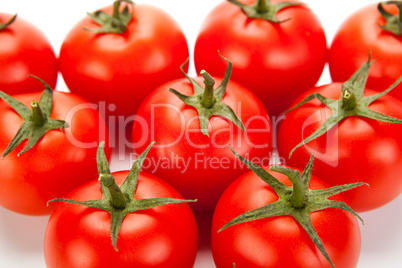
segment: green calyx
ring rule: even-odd
[[[401,119],[396,118],[379,113],[369,109],[369,105],[381,97],[388,93],[402,81],[402,76],[387,89],[385,91],[369,96],[364,96],[364,91],[368,76],[369,70],[372,64],[369,57],[368,61],[355,73],[351,77],[350,79],[342,84],[342,94],[339,100],[329,99],[318,93],[313,93],[296,105],[287,111],[288,112],[297,108],[315,98],[332,110],[331,116],[314,132],[291,150],[289,157],[290,158],[296,149],[321,136],[347,117],[354,116],[363,117],[387,123],[402,123]]]
[[[133,14],[129,12],[129,5],[134,7],[134,2],[130,0],[116,0],[113,5],[113,14],[111,15],[106,13],[102,11],[97,11],[93,13],[87,13],[91,18],[94,21],[101,26],[101,28],[95,29],[84,29],[91,32],[100,33],[116,33],[120,34],[124,33],[127,29],[127,24],[131,21]],[[127,4],[121,12],[120,10],[120,6],[123,1]]]
[[[276,23],[282,23],[289,20],[290,18],[280,21],[276,16],[278,12],[287,7],[304,5],[304,3],[286,2],[271,3],[271,0],[256,0],[252,5],[246,5],[242,3],[237,0],[226,0],[229,2],[241,8],[243,13],[250,18],[259,19],[264,19],[271,22]]]
[[[194,95],[190,96],[186,96],[171,88],[168,90],[173,93],[185,103],[193,107],[198,110],[201,131],[204,135],[209,136],[208,125],[210,117],[214,115],[223,117],[231,121],[243,131],[246,130],[240,118],[235,113],[231,107],[222,102],[227,86],[229,82],[232,70],[232,62],[219,54],[222,59],[228,62],[228,65],[223,79],[220,85],[214,90],[213,86],[215,83],[214,79],[204,70],[200,73],[204,79],[205,89],[183,71],[183,67],[188,63],[188,59],[180,68],[185,77],[191,82],[194,90]]]
[[[5,23],[0,23],[0,31],[4,29],[13,23],[17,17],[17,14],[15,14],[10,20]]]
[[[278,172],[287,176],[294,186],[287,186],[275,178],[264,169],[236,153],[231,149],[233,153],[259,177],[264,181],[275,191],[279,198],[277,201],[264,206],[244,213],[233,219],[222,227],[218,232],[220,232],[234,225],[271,217],[288,215],[293,217],[303,228],[308,234],[319,250],[332,266],[334,266],[320,238],[314,228],[311,221],[310,213],[330,208],[338,208],[346,211],[352,214],[363,222],[359,215],[343,202],[328,199],[329,197],[365,184],[366,183],[357,183],[335,186],[330,188],[317,190],[310,190],[309,186],[314,159],[312,155],[307,165],[302,173],[296,170],[283,166],[277,165],[270,167],[270,170]]]
[[[386,21],[385,25],[380,25],[380,27],[384,30],[392,33],[399,36],[402,36],[402,1],[386,1],[384,2],[380,2],[377,7],[379,11]],[[396,15],[390,13],[384,9],[384,5],[395,5],[398,9],[398,14]]]
[[[65,121],[50,118],[53,107],[53,91],[50,86],[40,79],[38,77],[32,76],[43,84],[45,87],[39,102],[35,101],[35,100],[31,102],[31,109],[12,97],[0,90],[0,97],[7,103],[21,116],[24,121],[17,133],[8,146],[3,154],[2,159],[6,156],[18,146],[22,142],[27,139],[29,139],[27,145],[22,151],[18,153],[18,156],[32,148],[46,133],[48,131],[54,129],[60,129],[62,132],[64,128],[70,127]]]
[[[78,204],[106,211],[111,214],[111,239],[115,250],[118,251],[117,244],[118,235],[124,219],[128,214],[168,204],[175,204],[189,202],[194,202],[197,200],[189,200],[170,198],[160,198],[138,199],[135,198],[135,194],[137,187],[139,175],[145,158],[152,146],[156,142],[152,142],[142,154],[137,159],[133,165],[127,177],[120,187],[111,174],[110,168],[104,151],[104,142],[101,142],[98,148],[97,155],[97,163],[102,194],[102,199],[98,200],[78,201],[69,199],[61,198],[50,200],[49,202],[59,201],[74,204]]]

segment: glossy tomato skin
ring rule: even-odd
[[[96,110],[88,104],[83,99],[72,94],[54,91],[54,102],[51,118],[65,120],[70,125],[61,132],[59,129],[48,131],[34,147],[19,156],[16,155],[27,145],[27,140],[23,142],[13,151],[0,161],[0,185],[0,205],[15,212],[28,215],[43,215],[50,214],[55,205],[46,206],[49,200],[58,197],[62,197],[78,186],[92,179],[97,175],[96,153],[99,142],[104,140],[108,143],[109,138],[107,129],[104,121]],[[23,121],[21,117],[7,104],[0,99],[0,127],[2,131],[0,137],[0,153],[3,154],[6,148],[16,134]],[[32,100],[39,100],[42,93],[28,93],[14,96],[16,99],[28,106]],[[105,151],[108,158],[111,153],[110,148],[106,145]]]
[[[116,108],[113,114],[128,116],[134,114],[140,104],[150,92],[160,85],[173,79],[181,77],[180,66],[189,56],[187,42],[183,33],[178,24],[167,14],[161,9],[148,5],[136,4],[133,9],[134,14],[125,34],[99,34],[87,31],[82,28],[95,29],[101,27],[91,20],[88,16],[76,24],[65,38],[61,47],[59,60],[61,73],[68,87],[72,92],[85,98],[90,101],[97,103],[102,101],[108,104],[114,104]],[[112,14],[112,6],[101,9],[108,13]],[[113,112],[113,107],[108,107],[109,111]]]
[[[227,222],[247,211],[258,208],[276,201],[278,197],[271,187],[250,170],[232,183],[225,191],[219,201],[214,213],[212,225],[212,251],[215,263],[217,268],[232,268],[234,262],[238,268],[298,267],[302,268],[319,267],[331,267],[330,263],[324,257],[301,226],[290,216],[273,217],[235,225],[217,233]],[[360,253],[361,241],[359,225],[356,218],[349,213],[339,209],[332,208],[316,212],[311,214],[312,223],[323,243],[335,267],[356,268]],[[310,189],[313,190],[327,188],[326,184],[313,175],[311,180]],[[266,167],[266,170],[289,187],[292,183],[282,174],[270,171]],[[344,201],[342,197],[338,195],[330,198],[335,200]]]
[[[50,217],[45,236],[44,251],[47,268],[57,267],[76,268],[86,267],[90,268],[129,267],[145,268],[149,267],[174,268],[178,267],[189,268],[193,267],[197,251],[198,233],[195,218],[187,203],[165,205],[129,214],[123,221],[117,241],[118,252],[115,251],[111,241],[110,232],[110,214],[104,211],[79,205],[60,203]],[[150,174],[140,173],[135,197],[139,199],[162,197],[182,198],[180,194],[165,182]],[[101,199],[101,189],[98,181],[94,180],[79,188],[70,194],[68,198],[82,201]],[[123,182],[128,175],[128,171],[112,173],[119,185]]]
[[[242,121],[246,129],[246,133],[226,119],[213,116],[209,121],[209,137],[201,133],[198,112],[192,107],[187,105],[167,89],[172,88],[185,95],[191,95],[195,92],[186,78],[172,81],[162,86],[151,93],[140,107],[137,114],[138,118],[134,123],[133,130],[133,144],[135,153],[141,153],[152,140],[157,142],[150,151],[143,168],[165,180],[182,194],[185,198],[198,199],[192,206],[198,210],[213,210],[221,194],[233,179],[247,171],[247,167],[238,160],[230,150],[228,146],[254,160],[269,163],[270,155],[272,149],[271,140],[271,122],[267,113],[262,104],[253,93],[235,82],[229,82],[223,101],[232,108]],[[198,77],[194,79],[202,84],[203,79]],[[217,78],[215,84],[219,85],[222,80]]]
[[[49,84],[52,89],[56,86],[58,70],[57,60],[53,49],[47,37],[37,27],[25,20],[17,16],[13,23],[0,31],[0,66],[0,90],[12,95],[24,93],[35,92],[43,90],[43,86],[33,79],[28,77],[28,75],[34,75],[41,78]],[[13,15],[4,13],[0,13],[0,23],[5,23],[9,21]]]
[[[370,52],[372,60],[375,62],[370,69],[367,87],[376,90],[385,90],[402,75],[402,37],[391,33],[381,29],[379,25],[384,25],[385,21],[377,9],[377,3],[362,8],[351,15],[345,20],[339,28],[334,38],[330,49],[329,64],[330,73],[333,81],[346,81],[357,70],[365,63]],[[396,88],[388,93],[402,101],[402,84],[399,84]],[[390,11],[396,12],[396,8],[390,5],[384,7]]]
[[[325,33],[318,19],[312,11],[306,6],[294,6],[283,9],[276,15],[280,20],[291,19],[285,22],[277,24],[261,19],[251,19],[244,15],[239,7],[225,1],[213,9],[204,21],[196,41],[194,54],[195,66],[198,72],[202,69],[206,69],[211,75],[218,75],[224,72],[226,65],[215,56],[218,49],[223,56],[233,60],[233,67],[232,80],[244,85],[255,93],[261,100],[271,116],[284,112],[296,97],[316,84],[322,72],[327,59],[327,49]]]
[[[308,160],[312,152],[315,156],[314,171],[317,176],[331,186],[356,182],[367,182],[371,187],[359,187],[343,193],[350,206],[356,211],[360,212],[375,209],[389,202],[398,196],[402,191],[402,181],[398,178],[402,177],[402,140],[400,136],[402,125],[396,124],[383,123],[370,119],[359,117],[348,117],[324,135],[297,149],[289,160],[288,164],[301,168]],[[285,120],[281,122],[278,134],[278,150],[280,155],[286,158],[294,147],[319,127],[331,113],[330,109],[325,107],[315,99],[302,106],[288,113]],[[369,108],[375,111],[398,118],[402,118],[402,103],[391,96],[385,95],[371,104]],[[341,83],[334,83],[312,89],[301,96],[294,104],[313,92],[318,92],[327,98],[338,99],[341,91]],[[377,92],[366,88],[365,95],[371,95]]]

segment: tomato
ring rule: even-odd
[[[106,102],[108,110],[112,115],[134,115],[139,105],[152,90],[164,83],[181,76],[179,69],[180,64],[185,61],[189,54],[186,39],[178,24],[167,14],[161,9],[149,5],[137,4],[133,7],[129,6],[129,10],[134,14],[127,26],[127,30],[123,33],[99,33],[86,30],[95,30],[101,27],[89,17],[84,18],[73,27],[66,37],[61,47],[59,63],[61,72],[66,83],[71,92],[81,96],[93,103]],[[109,6],[101,10],[111,15],[113,7]]]
[[[57,60],[51,44],[45,35],[35,26],[19,17],[16,17],[12,23],[0,31],[0,66],[0,90],[9,94],[16,94],[40,91],[44,88],[33,79],[29,79],[28,75],[33,75],[38,76],[45,80],[53,89],[56,85],[58,70]],[[4,13],[0,13],[0,24],[5,24],[11,20],[13,15]]]
[[[1,172],[0,179],[0,205],[15,212],[30,215],[41,215],[50,214],[55,205],[47,206],[47,201],[56,197],[61,197],[80,185],[92,179],[97,174],[96,163],[94,157],[99,139],[108,139],[108,131],[103,120],[95,108],[90,105],[83,99],[72,94],[54,91],[53,96],[54,102],[50,118],[66,120],[69,126],[62,131],[58,129],[50,130],[29,150],[23,153],[19,154],[28,143],[24,141],[0,161],[0,168]],[[24,121],[5,101],[0,99],[0,152],[3,154]],[[40,92],[15,95],[17,100],[28,106],[34,100],[39,100],[41,96]],[[107,146],[107,155],[110,156],[111,151]]]
[[[123,195],[127,202],[131,202],[127,207],[119,209],[112,209],[113,212],[83,205],[67,203],[60,203],[50,217],[46,230],[44,244],[44,250],[46,266],[50,268],[55,267],[61,268],[88,267],[106,268],[113,267],[179,267],[188,268],[193,267],[197,251],[198,237],[197,225],[193,214],[188,204],[178,204],[172,203],[127,213],[131,206],[135,209],[141,206],[141,201],[169,198],[181,199],[181,195],[167,183],[154,176],[138,170],[138,174],[130,179],[137,185],[133,189],[133,198],[129,201],[128,196]],[[95,200],[101,206],[105,196],[97,179],[78,188],[67,196],[71,200],[83,201],[90,200]],[[121,171],[110,174],[115,180],[116,185],[128,184],[129,171]],[[118,217],[119,213],[127,214],[121,220],[120,225],[117,229],[115,249],[112,244],[111,237],[114,230],[111,217]],[[104,206],[110,207],[114,199],[108,200]],[[122,185],[120,193],[124,192]]]
[[[224,78],[228,83],[221,102],[230,107],[244,124],[245,130],[243,131],[231,121],[219,116],[213,115],[209,120],[204,113],[201,121],[197,109],[187,104],[168,90],[170,88],[177,90],[180,94],[189,95],[195,94],[194,87],[190,81],[185,78],[172,81],[165,84],[153,91],[142,104],[137,113],[137,118],[133,126],[133,145],[135,154],[143,150],[148,143],[154,140],[156,144],[149,154],[148,161],[144,165],[144,170],[152,173],[165,180],[182,194],[185,198],[198,199],[193,208],[199,210],[212,210],[221,194],[231,181],[246,171],[246,167],[237,161],[228,148],[228,144],[235,149],[247,155],[252,159],[269,163],[272,148],[271,139],[271,122],[262,104],[254,94],[239,84],[229,81]],[[200,76],[193,79],[193,83],[201,84],[204,78]],[[215,78],[215,85],[222,85],[222,78]],[[205,132],[200,125],[203,121],[209,127]],[[218,88],[213,91],[217,92]]]
[[[226,224],[233,219],[247,212],[273,203],[278,200],[278,196],[272,188],[253,172],[249,171],[233,182],[225,191],[221,197],[214,212],[212,227],[212,253],[217,268],[232,268],[234,263],[239,268],[296,267],[331,267],[331,265],[320,252],[308,234],[292,216],[275,216],[236,224],[218,232]],[[343,210],[335,208],[329,208],[311,213],[311,223],[335,267],[351,268],[357,266],[360,253],[360,245],[361,241],[359,225],[355,217],[351,214]],[[267,166],[263,169],[268,172],[278,180],[288,186],[293,185],[285,175],[271,170]],[[311,178],[309,190],[326,189],[326,184],[313,175]],[[344,201],[341,195],[334,195],[330,200]]]
[[[377,8],[378,3],[366,6],[358,10],[347,18],[338,29],[331,46],[329,56],[329,67],[331,75],[333,81],[342,82],[349,78],[367,59],[367,54],[371,51],[372,58],[375,62],[369,74],[369,78],[367,83],[367,87],[377,90],[384,90],[398,78],[402,73],[402,36],[387,31],[380,27],[385,24],[385,20]],[[398,87],[389,93],[402,101],[402,83]],[[397,15],[397,8],[392,5],[384,5],[384,8]]]
[[[314,172],[317,176],[330,185],[335,185],[356,182],[367,182],[371,187],[361,187],[344,193],[345,198],[353,209],[357,211],[368,211],[379,207],[389,202],[398,196],[402,191],[402,181],[398,178],[402,177],[402,140],[399,134],[402,130],[402,125],[386,123],[358,116],[352,116],[344,119],[323,135],[309,142],[305,145],[295,150],[287,162],[291,166],[302,167],[312,152],[316,157]],[[305,138],[318,129],[332,113],[330,109],[317,100],[313,100],[286,114],[286,119],[279,125],[278,140],[278,147],[279,155],[287,157],[292,149]],[[372,103],[369,108],[374,111],[397,118],[402,118],[402,103],[391,96],[385,95]],[[312,89],[299,97],[295,102],[296,104],[313,92],[317,92],[330,99],[340,99],[342,83],[337,82]],[[364,96],[370,96],[378,92],[366,88]]]
[[[203,23],[195,44],[194,59],[197,72],[203,68],[208,70],[211,75],[218,75],[223,72],[224,66],[215,56],[217,49],[224,56],[232,60],[234,66],[232,79],[253,91],[262,101],[271,116],[281,114],[299,94],[315,85],[321,74],[327,59],[327,49],[325,33],[320,22],[313,12],[307,6],[289,6],[277,12],[277,17],[282,23],[276,23],[263,19],[247,17],[239,7],[225,1],[209,13]],[[248,0],[243,2],[250,3],[255,1]],[[283,2],[276,0],[271,3]],[[292,0],[287,2],[300,3]]]

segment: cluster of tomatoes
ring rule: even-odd
[[[360,251],[360,233],[357,213],[378,208],[395,199],[402,191],[402,141],[399,135],[402,130],[402,20],[402,0],[369,5],[356,12],[341,25],[329,49],[323,29],[313,11],[299,1],[266,0],[224,1],[213,9],[205,20],[196,40],[194,55],[195,67],[200,76],[193,78],[187,74],[189,53],[186,38],[179,26],[165,11],[150,5],[135,4],[129,0],[117,0],[110,6],[89,14],[67,33],[57,58],[44,34],[30,23],[15,15],[0,13],[0,151],[3,155],[0,165],[0,206],[25,215],[51,215],[46,231],[44,248],[46,267],[193,267],[197,253],[198,233],[194,211],[213,211],[211,250],[217,267],[357,267]],[[130,171],[110,172],[108,161],[118,139],[127,139],[137,158]],[[334,83],[314,88],[327,62]],[[53,90],[56,85],[58,72],[62,74],[70,93]],[[286,158],[287,165],[270,165],[275,145],[280,156]],[[273,145],[273,115],[278,119],[277,144]]]

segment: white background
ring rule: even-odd
[[[362,239],[362,250],[358,268],[402,267],[402,195],[396,200],[377,210],[360,214],[365,221],[365,225],[361,227]],[[66,1],[46,0],[0,0],[0,12],[15,13],[39,27],[46,35],[57,53],[67,32],[71,29],[73,25],[85,16],[87,11],[92,11],[111,4],[112,0],[70,0]],[[48,217],[32,217],[20,215],[0,208],[0,267],[13,268],[40,268],[45,267],[43,256],[43,237]],[[147,0],[139,0],[135,3],[147,3],[160,7],[173,16],[181,26],[187,38],[191,57],[197,33],[203,20],[210,10],[223,0]],[[334,1],[304,0],[317,15],[321,21],[326,32],[329,45],[337,28],[346,17],[359,8],[369,3],[378,2],[371,0],[340,0]],[[208,239],[202,242],[202,246],[197,257],[195,268],[210,268],[214,267],[211,254],[207,247]],[[112,161],[112,170],[129,169],[129,164],[126,160],[122,162]],[[330,79],[327,67],[318,84],[330,83]],[[60,76],[57,87],[60,90],[67,90],[63,80]],[[208,236],[208,227],[200,227],[203,237]],[[190,74],[196,75],[191,61]]]

